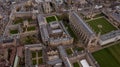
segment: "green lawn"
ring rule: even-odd
[[[36,29],[35,26],[31,26],[27,28],[27,31],[32,31]]]
[[[42,50],[41,50],[39,51],[38,52],[38,57],[42,57]]]
[[[73,54],[72,50],[69,48],[67,50],[66,48],[66,53],[69,55]]]
[[[31,44],[35,43],[35,41],[33,37],[32,36],[28,36],[24,38],[23,41],[24,44]]]
[[[30,22],[34,20],[31,18],[27,18],[28,22]]]
[[[96,18],[104,16],[104,15],[105,14],[101,13],[96,15],[92,18]]]
[[[16,20],[15,18],[14,24],[24,23],[22,22],[25,21],[21,18],[17,18]]]
[[[81,51],[85,49],[81,47],[80,47],[74,47],[73,49],[76,51]]]
[[[28,20],[28,22],[32,22],[33,20],[33,19],[28,17],[25,17],[21,18],[17,18],[13,21],[14,23],[12,24],[16,24],[23,23],[24,20]]]
[[[10,30],[10,34],[17,34],[18,32],[18,30]]]
[[[35,61],[38,60],[38,64],[42,64],[43,62],[43,58],[41,57],[42,55],[42,50],[38,51],[31,51],[32,55],[33,56],[31,57],[36,59],[32,60],[34,66],[37,62]],[[37,54],[35,53],[38,52],[38,55],[39,59],[36,58]]]
[[[51,17],[46,17],[46,21],[49,23],[57,20],[55,16],[49,16]]]
[[[43,62],[43,58],[40,58],[38,61],[39,64],[42,64]]]
[[[104,49],[96,52],[94,53],[93,54],[94,57],[98,63],[99,63],[100,67],[120,67],[120,44],[119,44],[112,46]]]
[[[78,63],[79,62],[76,62],[72,64],[74,65],[72,66],[76,67],[80,67]]]
[[[56,15],[56,16],[58,20],[59,21],[63,20],[62,19],[60,15]]]
[[[100,18],[98,19],[92,20],[88,22],[87,22],[91,27],[97,34],[98,34],[100,30],[102,35],[110,32],[114,30],[117,30],[117,28],[116,28],[111,24],[104,18]],[[97,27],[100,26],[101,26],[101,28]]]
[[[32,58],[35,58],[36,56],[36,52],[35,51],[31,51],[32,55]]]
[[[36,60],[32,60],[32,64],[35,65],[37,64],[37,61]]]

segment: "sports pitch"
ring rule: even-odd
[[[115,44],[117,45],[114,45],[110,47],[104,49],[96,52],[94,53],[93,54],[94,57],[100,66],[101,67],[120,67],[120,44]]]
[[[103,16],[102,18],[94,19],[90,21],[86,22],[89,24],[87,25],[91,25],[90,26],[95,32],[97,35],[100,31],[101,33],[101,35],[108,33],[114,30],[117,30],[117,28],[115,28],[112,24],[107,21],[109,20],[106,20]]]

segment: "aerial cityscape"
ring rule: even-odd
[[[120,0],[0,0],[0,67],[120,67]]]

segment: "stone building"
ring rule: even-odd
[[[92,30],[81,18],[76,12],[71,12],[69,13],[70,25],[71,27],[74,31],[80,40],[82,40],[83,43],[88,45],[85,46],[89,45],[88,46],[92,45],[96,45],[97,44],[97,40],[98,40],[95,34]]]
[[[100,36],[100,40],[99,41],[100,45],[103,45],[108,44],[112,42],[114,42],[120,40],[120,30],[116,30],[118,31],[113,31],[104,35]]]
[[[52,7],[50,6],[50,2],[48,1],[49,2],[44,2],[43,6],[45,13],[50,13],[52,11]]]
[[[43,50],[41,49],[43,49],[42,44],[35,44],[31,45],[32,44],[28,45],[25,45],[25,67],[34,67],[36,66],[32,64],[32,58],[31,51]],[[38,66],[38,65],[37,64],[37,66]]]
[[[73,43],[73,39],[66,30],[62,22],[54,21],[55,22],[46,23],[44,20],[43,16],[40,16],[39,14],[38,19],[40,29],[40,33],[42,38],[43,43],[47,45],[53,46],[64,45],[68,45]]]

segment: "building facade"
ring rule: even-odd
[[[41,17],[39,14],[38,19],[40,31],[41,36],[43,43],[51,46],[65,45],[69,45],[73,43],[73,39],[66,30],[62,22],[54,21],[55,22],[46,23],[45,20],[45,16],[44,18],[41,14]]]
[[[69,15],[70,25],[73,30],[76,34],[80,40],[83,40],[81,41],[85,44],[87,44],[87,46],[94,45],[96,45],[98,39],[97,38],[95,34],[90,28],[81,18],[76,12],[70,12]]]

